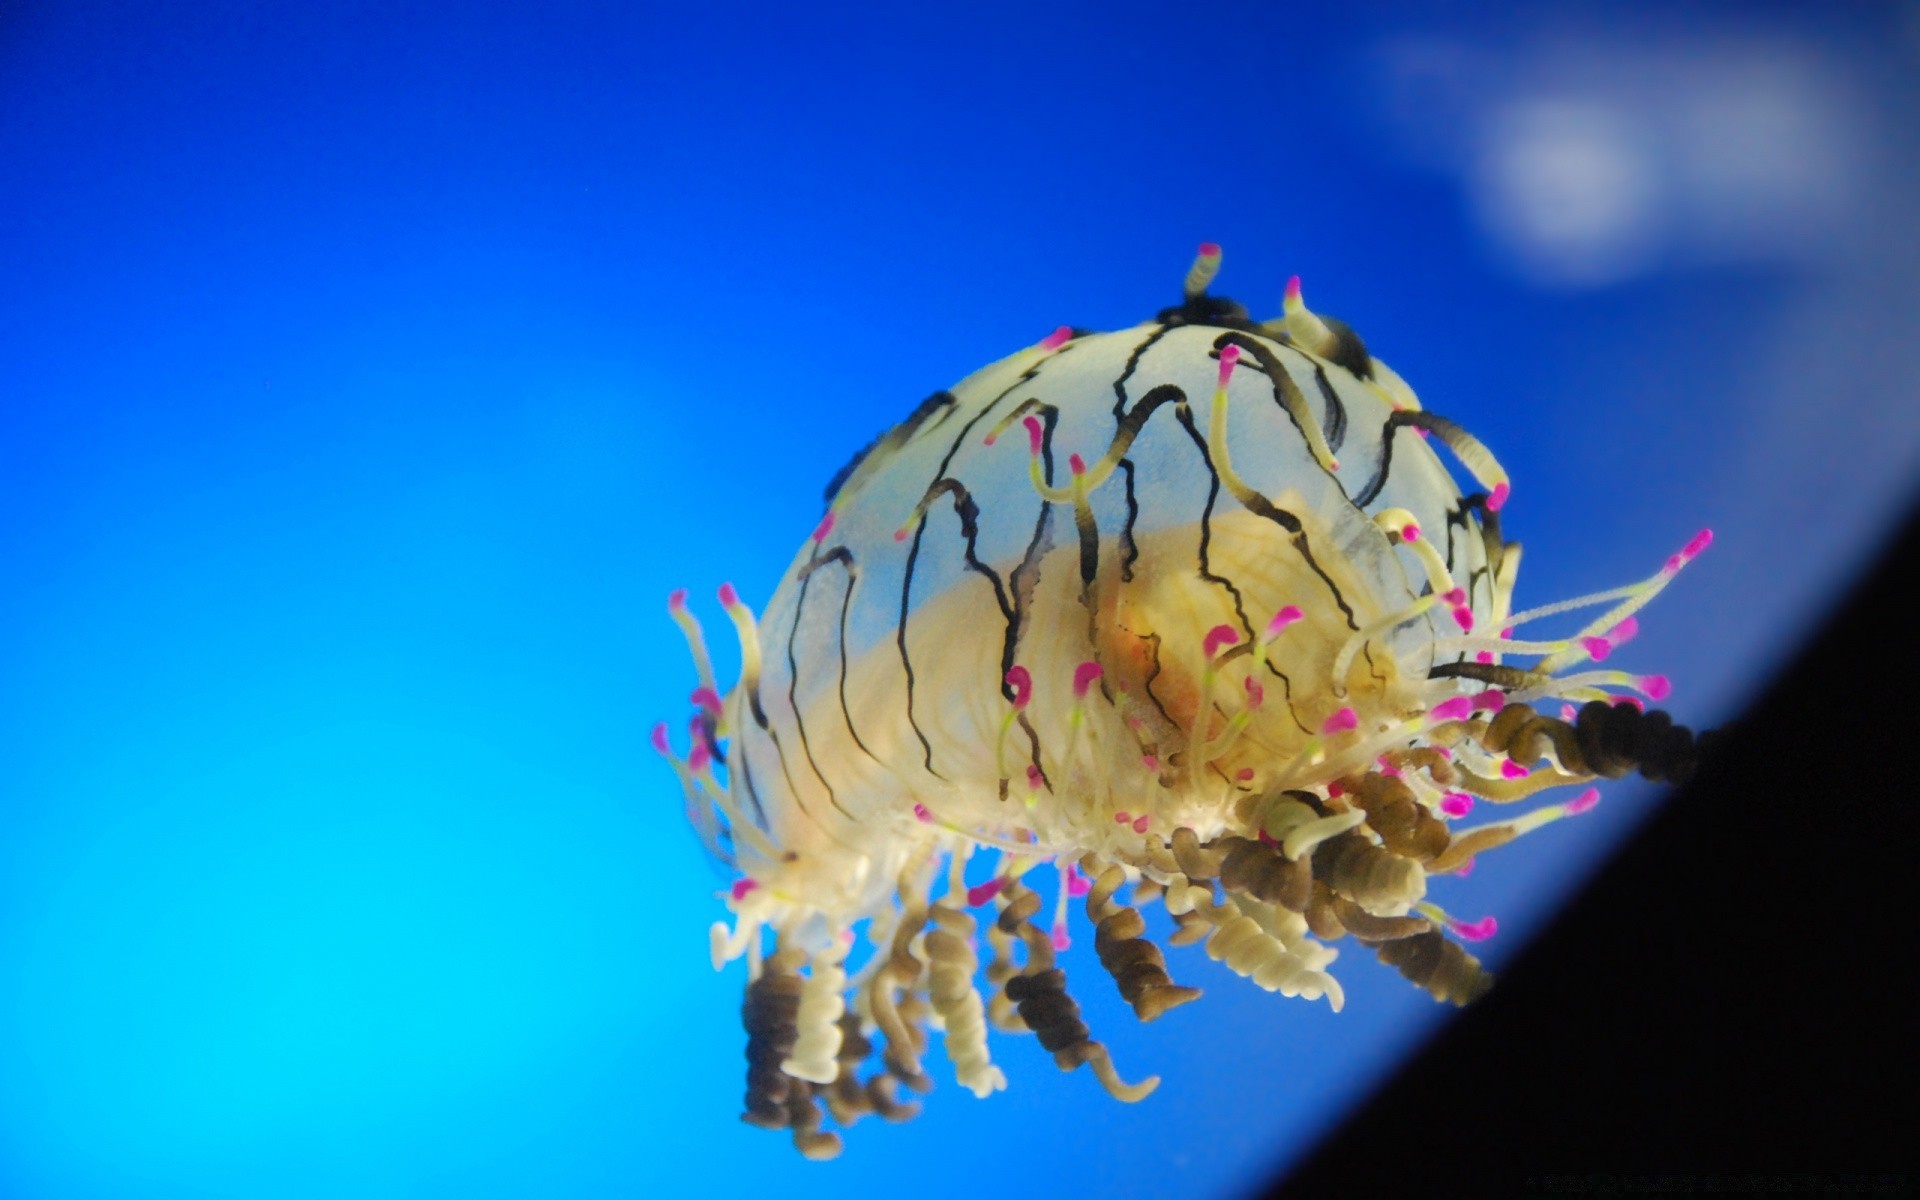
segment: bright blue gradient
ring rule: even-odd
[[[1258,993],[1188,950],[1172,966],[1208,1000],[1137,1029],[1081,943],[1065,965],[1125,1074],[1166,1077],[1148,1103],[1123,1108],[1022,1041],[995,1041],[1013,1088],[985,1104],[944,1083],[915,1124],[856,1127],[843,1160],[819,1167],[739,1122],[741,973],[705,964],[716,887],[645,730],[683,712],[694,677],[662,601],[687,584],[710,619],[722,579],[760,605],[819,514],[819,488],[849,454],[928,392],[1065,324],[1117,328],[1171,303],[1197,241],[1225,243],[1221,290],[1269,313],[1295,271],[1423,393],[1502,452],[1517,484],[1508,528],[1529,542],[1523,603],[1638,578],[1706,523],[1721,542],[1653,611],[1624,661],[1674,675],[1682,720],[1720,720],[1749,695],[1868,552],[1914,478],[1913,345],[1888,314],[1914,312],[1912,121],[1882,131],[1859,181],[1859,244],[1829,261],[1670,261],[1608,286],[1549,287],[1490,251],[1455,177],[1408,151],[1376,71],[1379,47],[1437,32],[1510,64],[1532,45],[1500,23],[1435,31],[1387,8],[1141,5],[912,16],[646,6],[111,5],[76,1],[0,11],[0,1194],[11,1197],[550,1196],[860,1194],[969,1197],[1017,1181],[1087,1194],[1235,1195],[1297,1156],[1444,1015],[1390,972],[1345,952],[1346,1013]],[[1543,831],[1437,896],[1469,916],[1498,912],[1497,964],[1659,797],[1624,785],[1592,816]],[[1816,27],[1786,9],[1682,27],[1694,54],[1764,36],[1842,64],[1872,104],[1914,112],[1914,29],[1892,10]]]

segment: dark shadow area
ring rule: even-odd
[[[1910,977],[1920,952],[1907,888],[1919,880],[1914,759],[1920,728],[1907,706],[1919,656],[1910,625],[1920,573],[1920,513],[1914,513],[1871,577],[1724,742],[1690,785],[1670,796],[1633,841],[1480,1000],[1269,1194],[1273,1196],[1645,1194],[1837,1192],[1911,1194],[1915,1188],[1915,1035],[1920,995]]]

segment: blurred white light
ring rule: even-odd
[[[1872,180],[1874,148],[1886,139],[1885,122],[1847,81],[1847,64],[1818,45],[1760,38],[1685,41],[1566,34],[1493,51],[1448,41],[1407,40],[1380,52],[1385,115],[1412,163],[1456,177],[1493,250],[1518,273],[1536,283],[1579,288],[1619,283],[1655,270],[1706,262],[1807,262],[1831,258],[1846,247]]]
[[[1617,108],[1588,100],[1529,100],[1507,105],[1490,120],[1467,183],[1478,215],[1488,235],[1529,272],[1567,283],[1594,285],[1614,282],[1639,273],[1655,255],[1663,233],[1660,177],[1643,133]]]

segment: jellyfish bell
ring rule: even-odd
[[[810,1158],[839,1152],[825,1122],[912,1115],[899,1090],[928,1091],[928,1030],[939,1029],[957,1081],[980,1097],[1007,1086],[986,1032],[1032,1033],[1063,1070],[1087,1065],[1116,1098],[1140,1100],[1158,1081],[1127,1082],[1080,1017],[1063,970],[1068,899],[1083,895],[1096,930],[1093,958],[1145,1021],[1199,996],[1174,982],[1139,908],[1161,902],[1176,921],[1173,944],[1193,943],[1263,989],[1341,1006],[1334,943],[1351,939],[1440,999],[1464,1004],[1490,982],[1464,945],[1492,934],[1493,922],[1458,920],[1427,898],[1430,879],[1469,871],[1478,855],[1593,805],[1597,792],[1464,826],[1477,801],[1504,806],[1599,777],[1684,778],[1699,755],[1695,736],[1637,701],[1664,697],[1666,680],[1596,666],[1637,631],[1636,613],[1708,544],[1704,531],[1645,580],[1521,613],[1511,607],[1520,549],[1499,528],[1512,485],[1491,452],[1460,426],[1431,412],[1349,327],[1308,307],[1296,278],[1269,322],[1210,292],[1221,252],[1205,244],[1189,272],[1182,301],[1138,327],[1102,335],[1065,327],[924,401],[834,476],[822,515],[758,619],[728,584],[718,598],[741,644],[741,678],[722,692],[683,592],[668,606],[690,641],[698,678],[687,753],[656,730],[702,838],[739,873],[711,939],[715,965],[748,958],[746,1121],[787,1131]],[[1053,913],[1026,880],[1038,869],[1059,874]],[[987,881],[968,885],[968,862],[990,854]]]

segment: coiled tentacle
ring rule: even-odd
[[[814,956],[809,965],[809,974],[802,988],[796,1019],[798,1037],[791,1054],[780,1066],[787,1074],[817,1084],[831,1084],[839,1077],[840,1067],[838,1061],[843,1033],[840,1019],[845,1010],[846,973],[842,966],[848,950],[848,939],[835,938],[827,948]]]
[[[947,1053],[953,1063],[959,1083],[981,1098],[1006,1087],[1005,1075],[991,1063],[987,1045],[985,1006],[972,981],[979,964],[971,942],[976,927],[972,916],[943,900],[932,907],[933,928],[926,935],[925,948],[930,961],[930,1001],[944,1024]]]
[[[1357,832],[1345,832],[1321,844],[1314,853],[1314,871],[1316,878],[1323,879],[1334,892],[1354,902],[1367,911],[1380,915],[1400,915],[1426,894],[1426,875],[1420,864],[1374,844]]]
[[[1008,887],[1010,904],[1000,915],[1002,929],[1014,928],[1028,945],[1028,961],[1023,971],[1006,981],[1005,992],[1021,1020],[1032,1030],[1063,1071],[1087,1064],[1110,1095],[1125,1102],[1138,1102],[1158,1087],[1158,1076],[1149,1077],[1137,1084],[1128,1084],[1119,1076],[1104,1045],[1092,1039],[1090,1030],[1081,1017],[1079,1007],[1066,990],[1066,972],[1053,966],[1053,951],[1048,937],[1027,919],[1040,908],[1039,896],[1016,882]]]
[[[808,1159],[825,1159],[837,1156],[843,1147],[837,1134],[819,1129],[823,1117],[812,1084],[788,1074],[781,1067],[800,1036],[798,1023],[804,983],[795,972],[803,957],[794,951],[779,951],[764,964],[761,976],[749,985],[743,1007],[743,1023],[748,1033],[747,1058],[748,1066],[744,1121],[762,1128],[791,1130],[795,1147]]]
[[[1172,1008],[1199,998],[1202,990],[1174,984],[1167,971],[1160,947],[1145,937],[1145,921],[1137,909],[1113,900],[1113,895],[1125,881],[1125,872],[1116,864],[1110,864],[1096,875],[1086,899],[1088,915],[1096,922],[1095,950],[1102,964],[1114,978],[1121,993],[1141,1021],[1151,1021]]]
[[[1477,959],[1435,929],[1428,932],[1382,942],[1374,947],[1379,960],[1398,970],[1406,979],[1427,991],[1439,1000],[1462,1006],[1484,994],[1491,987],[1493,977],[1482,968]]]

